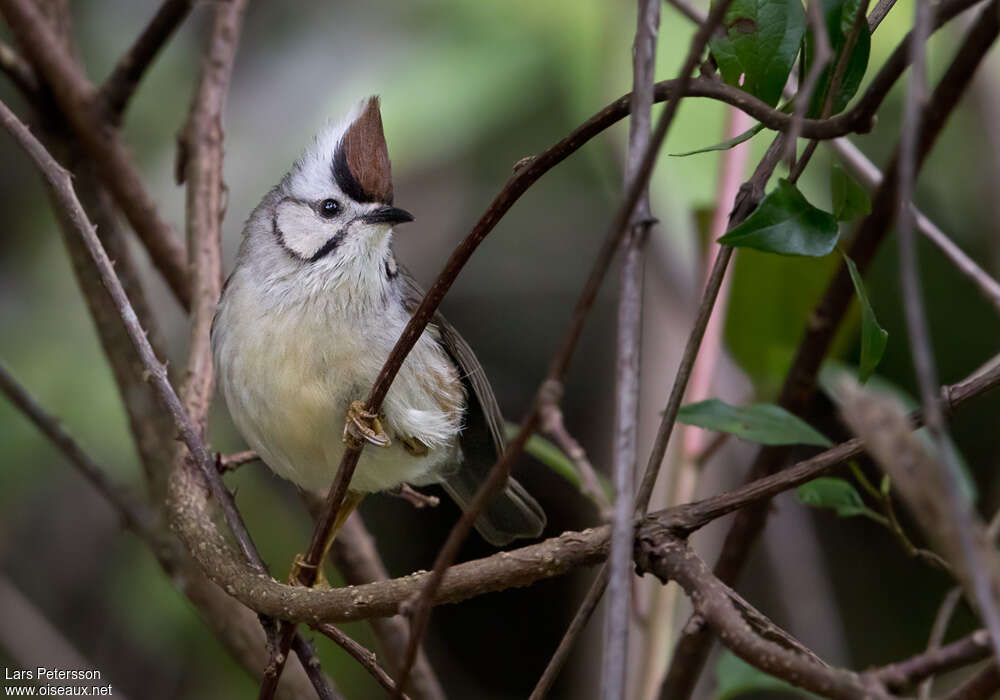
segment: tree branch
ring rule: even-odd
[[[159,216],[155,203],[143,184],[140,174],[119,131],[107,124],[96,100],[97,90],[87,79],[80,66],[30,0],[0,0],[0,9],[32,64],[51,89],[56,103],[86,150],[93,158],[103,179],[121,209],[149,252],[153,263],[165,278],[175,295],[186,309],[189,305],[188,280],[184,250],[173,231]]]
[[[641,190],[621,245],[622,257],[617,319],[614,429],[612,434],[613,452],[612,470],[615,492],[608,570],[609,603],[605,612],[601,684],[601,697],[605,700],[615,700],[625,697],[627,688],[629,630],[632,612],[635,471],[638,457],[638,442],[642,325],[644,250],[653,221],[650,204],[649,179]],[[654,75],[661,0],[639,0],[633,52],[633,83],[629,140],[623,188],[627,191],[632,187],[651,139]]]
[[[98,97],[108,118],[117,127],[128,103],[146,72],[158,55],[160,51],[193,8],[195,0],[165,0],[149,23],[128,50],[121,56],[99,91]]]
[[[811,316],[780,393],[779,405],[799,416],[806,410],[813,395],[819,367],[854,294],[853,285],[846,267],[841,265]],[[922,163],[992,42],[970,35],[938,84],[925,111],[925,123],[918,146],[918,163]],[[860,224],[848,252],[863,275],[890,226],[895,214],[898,182],[898,161],[895,156],[886,172],[884,182],[873,199],[872,212]],[[731,583],[735,580],[767,519],[768,507],[766,501],[739,512],[728,532],[714,571],[721,581]],[[682,634],[662,689],[661,697],[684,698],[689,696],[707,655],[711,638],[706,628]],[[779,469],[787,453],[785,448],[764,447],[758,454],[749,471],[748,480],[758,479]],[[909,36],[896,50],[870,86],[868,96],[892,63],[905,64],[908,60]],[[943,3],[935,17],[935,25],[940,26],[957,6]]]
[[[675,581],[684,589],[698,613],[719,636],[725,646],[738,656],[763,671],[832,700],[856,700],[863,697],[872,700],[888,700],[892,698],[878,684],[857,673],[827,666],[811,652],[776,626],[712,574],[705,563],[685,543],[657,524],[647,522],[638,531],[636,547],[636,562],[640,570],[652,573],[664,583]]]
[[[230,0],[217,6],[199,80],[186,126],[179,137],[177,161],[178,181],[187,183],[186,207],[187,213],[187,245],[190,273],[191,325],[187,369],[181,393],[185,409],[204,433],[214,387],[210,331],[222,284],[221,255],[221,225],[224,212],[223,150],[222,112],[225,102],[247,0]],[[182,19],[191,2],[174,3],[167,1],[156,18],[170,5],[189,5],[173,11]]]

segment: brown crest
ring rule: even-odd
[[[333,165],[333,175],[339,187],[349,196],[359,202],[380,202],[391,205],[393,198],[391,167],[380,114],[378,97],[373,96],[368,99],[361,113],[345,133],[336,152]]]

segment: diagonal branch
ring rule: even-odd
[[[911,511],[937,549],[951,565],[969,600],[974,602],[981,618],[985,620],[989,630],[990,610],[995,612],[1000,602],[1000,559],[990,541],[986,526],[975,513],[967,498],[957,502],[952,498],[941,496],[953,488],[948,482],[954,478],[938,460],[927,453],[920,441],[912,434],[898,404],[890,398],[865,391],[850,382],[845,382],[842,412],[844,420],[858,436],[865,440],[872,455],[892,478],[893,482],[910,506]],[[996,637],[991,629],[994,648],[1000,650]],[[995,652],[994,659],[1000,659],[1000,652]]]
[[[835,333],[853,297],[853,286],[846,266],[841,266],[813,312],[780,393],[779,405],[800,416],[807,408],[814,394],[817,374]],[[917,163],[921,165],[992,42],[991,20],[985,19],[979,21],[987,26],[986,36],[970,33],[935,89],[925,111],[925,121],[918,145]],[[896,211],[898,179],[898,159],[894,157],[873,200],[872,211],[860,224],[848,252],[862,273],[868,266],[890,226]],[[715,568],[716,575],[724,582],[731,583],[736,579],[766,521],[769,510],[766,501],[740,511],[729,530]],[[711,637],[707,628],[686,630],[679,641],[660,697],[688,698],[708,654]],[[785,460],[787,449],[766,446],[758,454],[749,471],[748,481],[777,471]],[[904,47],[909,49],[909,38],[893,53],[896,57]],[[935,25],[945,20],[940,12],[935,20]],[[995,1],[988,6],[995,8]]]
[[[196,0],[165,0],[150,22],[127,51],[121,56],[99,91],[98,100],[102,103],[103,109],[109,120],[116,126],[120,124],[122,115],[139,83],[166,43],[193,8]]]
[[[241,517],[214,466],[214,462],[200,439],[198,430],[185,411],[168,378],[165,365],[157,358],[145,334],[108,257],[74,191],[70,173],[55,161],[45,148],[4,104],[0,101],[0,122],[35,163],[44,177],[50,192],[57,201],[62,212],[81,236],[120,315],[132,342],[148,372],[150,379],[164,408],[171,416],[183,440],[220,508],[246,559],[254,565],[258,574],[263,573],[265,569],[245,527]],[[333,698],[333,690],[317,688],[322,697]],[[190,472],[187,468],[175,470],[175,474]],[[306,646],[300,643],[297,648],[305,652]],[[308,661],[303,659],[304,666],[310,668]],[[191,489],[202,488],[191,484]]]
[[[1000,282],[994,279],[949,238],[937,225],[911,204],[915,228],[935,245],[938,249],[978,290],[985,299],[1000,313]],[[883,179],[882,172],[847,138],[842,137],[827,142],[830,148],[860,182],[869,190],[877,190]]]
[[[107,124],[96,100],[97,91],[84,74],[80,65],[57,38],[53,29],[30,0],[0,0],[0,9],[33,66],[51,89],[55,101],[83,146],[93,158],[101,175],[119,206],[147,249],[154,264],[163,275],[177,298],[185,308],[189,305],[188,275],[183,247],[173,231],[159,216],[156,205],[144,184],[139,171],[119,131]]]
[[[638,569],[652,573],[663,582],[676,581],[692,601],[698,614],[718,633],[724,645],[745,661],[779,678],[833,700],[856,700],[863,697],[872,700],[888,700],[892,697],[873,680],[857,673],[827,666],[807,649],[776,626],[712,574],[705,563],[681,540],[654,524],[645,524],[638,532],[636,548],[636,560]]]

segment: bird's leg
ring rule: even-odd
[[[363,401],[357,400],[351,403],[349,408],[343,434],[343,441],[350,446],[358,448],[363,440],[380,447],[387,447],[391,446],[391,440],[382,427],[378,414],[368,411]]]
[[[334,541],[339,531],[348,518],[352,514],[364,497],[365,493],[348,491],[339,509],[316,566],[317,572],[313,588],[330,588],[324,573],[323,564]],[[289,582],[293,585],[298,585],[299,575],[303,569],[311,567],[305,561],[303,555],[299,554],[295,558],[289,577]]]

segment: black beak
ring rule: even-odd
[[[389,206],[384,206],[369,213],[361,217],[361,220],[369,224],[382,223],[397,224],[414,221],[414,217],[408,212],[402,209]]]

